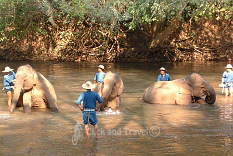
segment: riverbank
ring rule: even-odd
[[[0,43],[0,59],[9,60],[21,60],[44,61],[57,61],[80,62],[159,62],[163,61],[170,62],[179,62],[200,60],[205,61],[222,61],[231,60],[233,57],[233,37],[232,33],[233,27],[233,20],[204,20],[204,19],[196,23],[181,23],[177,24],[173,31],[166,37],[154,48],[150,47],[151,43],[147,40],[145,35],[141,30],[127,31],[122,31],[117,34],[117,36],[111,36],[108,38],[104,37],[101,33],[94,33],[99,27],[78,27],[72,30],[69,26],[62,29],[52,29],[45,35],[35,36],[33,32],[29,32],[27,36],[23,37],[19,40],[7,40]],[[62,33],[64,37],[58,35]],[[85,39],[80,37],[85,35]],[[57,34],[56,36],[50,35],[52,34]],[[79,34],[78,36],[74,34]]]

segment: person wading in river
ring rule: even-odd
[[[172,80],[169,74],[167,72],[166,74],[166,69],[163,67],[162,67],[158,70],[160,71],[160,75],[158,77],[157,82],[160,81],[172,81]]]
[[[88,123],[89,123],[94,126],[94,129],[96,134],[96,138],[98,138],[98,132],[97,134],[98,129],[97,122],[98,122],[96,114],[96,111],[98,111],[103,101],[101,97],[95,92],[92,92],[91,90],[93,86],[93,84],[89,81],[86,82],[86,83],[81,86],[86,89],[86,92],[83,92],[79,97],[77,101],[77,103],[81,111],[82,111],[83,117],[84,122],[83,122],[85,126],[86,137],[89,138],[89,130]],[[96,102],[97,100],[99,104],[96,107]],[[83,101],[83,107],[81,104]]]
[[[94,79],[94,84],[98,83],[102,83],[104,78],[106,74],[105,69],[103,65],[99,65],[98,67],[98,71],[95,76]]]
[[[15,73],[12,71],[15,70],[10,68],[10,67],[5,67],[5,70],[1,72],[5,73],[4,78],[4,89],[8,97],[8,107],[12,106],[11,105],[12,100],[12,96],[13,86],[15,84],[13,84],[15,80]]]
[[[233,73],[232,68],[233,68],[231,64],[229,64],[226,66],[227,70],[228,71],[224,71],[223,74],[222,80],[224,85],[225,91],[225,96],[228,96],[230,90],[230,95],[233,96]]]

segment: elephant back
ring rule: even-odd
[[[173,81],[158,81],[160,82],[155,82],[149,86],[148,86],[144,92],[142,99],[146,102],[151,103],[160,103],[165,102],[163,103],[171,104],[175,103],[175,100],[172,98],[174,97],[177,90],[178,90],[175,82]]]

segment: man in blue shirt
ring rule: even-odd
[[[94,80],[94,84],[98,83],[102,83],[106,73],[103,65],[99,65],[98,67],[98,71],[100,71],[96,73]]]
[[[166,69],[163,67],[162,67],[158,70],[160,71],[160,75],[158,77],[157,82],[160,81],[172,81],[172,80],[169,74],[167,72],[166,74]]]
[[[89,138],[89,132],[88,134],[89,129],[88,126],[88,122],[90,122],[90,124],[94,126],[94,129],[96,134],[96,138],[98,138],[98,132],[97,134],[98,129],[97,122],[98,122],[96,114],[96,111],[98,111],[103,101],[101,97],[99,96],[97,92],[92,92],[91,90],[93,86],[91,82],[89,81],[86,82],[86,83],[81,86],[86,89],[86,92],[83,92],[79,97],[77,101],[77,103],[79,107],[83,114],[83,118],[84,122],[83,122],[85,126],[85,130],[87,138]],[[99,104],[96,107],[96,102],[97,100]],[[83,107],[81,104],[83,101]]]
[[[12,94],[14,84],[13,84],[15,77],[15,73],[12,71],[15,70],[10,68],[10,67],[5,67],[5,70],[1,72],[5,73],[4,78],[4,89],[8,97],[8,107],[10,107],[11,106]]]

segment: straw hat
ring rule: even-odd
[[[232,69],[232,65],[231,64],[227,64],[226,68],[228,69]]]
[[[86,83],[81,86],[85,89],[92,89],[93,88],[93,84],[89,81],[86,82]]]
[[[104,70],[104,66],[103,65],[99,65],[98,68],[100,68]]]
[[[158,70],[161,71],[165,71],[167,70],[163,67],[162,67]]]
[[[7,68],[6,66],[4,71],[1,72],[9,72],[14,70],[15,69],[11,69],[11,68],[7,66]]]

